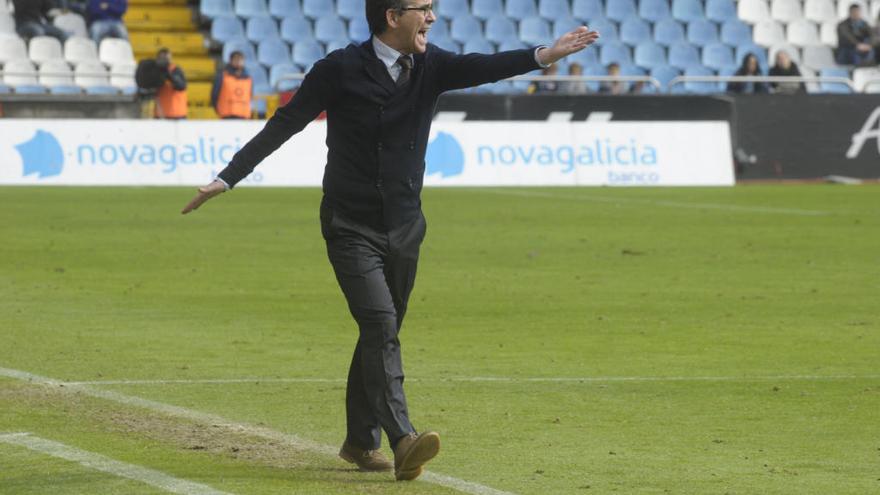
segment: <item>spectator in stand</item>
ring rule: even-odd
[[[149,59],[141,61],[136,70],[135,78],[142,95],[154,95],[156,99],[154,117],[161,119],[186,119],[188,100],[186,91],[187,83],[183,71],[172,62],[172,54],[168,48],[163,48],[158,51],[156,59]]]
[[[50,19],[52,16],[52,11],[59,9],[59,5],[52,0],[13,0],[14,12],[17,33],[23,38],[27,40],[33,37],[40,36],[51,36],[56,38],[63,43],[71,34],[53,25]]]
[[[792,61],[788,53],[783,50],[776,52],[775,65],[769,70],[769,76],[801,77],[801,73],[796,63]],[[776,93],[790,94],[807,92],[803,82],[784,82],[780,83],[770,83]]]
[[[89,24],[90,35],[97,45],[106,37],[115,38],[128,39],[128,33],[126,27],[122,18],[127,10],[127,0],[89,0],[87,6],[87,16]]]
[[[880,11],[878,11],[878,16],[872,29],[872,36],[871,41],[874,52],[875,62],[880,65]]]
[[[568,81],[570,82],[564,83],[565,93],[578,95],[583,94],[587,94],[589,90],[585,81]],[[569,65],[569,76],[583,76],[583,66],[576,62]]]
[[[251,103],[253,91],[253,82],[245,67],[245,55],[239,51],[235,51],[230,54],[230,58],[226,67],[217,72],[213,83],[211,97],[212,105],[220,118],[225,119],[249,119],[251,114]]]
[[[744,94],[753,93],[769,93],[769,88],[766,82],[737,82],[732,81],[727,84],[727,92]],[[757,56],[750,52],[744,57],[741,65],[734,75],[737,76],[763,76]]]
[[[874,53],[871,45],[872,37],[871,29],[867,22],[861,17],[861,7],[857,4],[852,4],[849,8],[849,17],[840,22],[837,27],[838,41],[837,62],[846,65],[862,65],[874,62]]]
[[[556,93],[559,89],[559,82],[555,81],[538,81],[532,83],[529,88],[528,92],[532,94],[541,93]],[[553,64],[548,67],[542,69],[541,76],[556,76],[558,73],[558,64]]]
[[[614,95],[627,94],[627,83],[620,81],[604,81],[600,84],[599,91],[600,93]],[[617,63],[612,63],[607,66],[607,75],[613,77],[620,77],[620,65]]]

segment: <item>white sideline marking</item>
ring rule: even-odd
[[[296,449],[335,457],[338,453],[336,448],[305,439],[296,435],[245,423],[232,422],[220,416],[106,390],[95,388],[86,384],[69,383],[14,369],[0,368],[0,375],[36,384],[54,387],[108,400],[126,405],[135,406],[165,414],[171,416],[221,426],[237,432],[251,435],[287,444]],[[472,495],[512,495],[514,494],[453,477],[425,471],[419,479]]]
[[[12,433],[8,434],[0,434],[0,443],[4,443],[24,447],[37,452],[74,462],[86,467],[120,477],[139,481],[172,493],[183,495],[229,495],[228,493],[219,491],[205,485],[170,476],[158,471],[114,460],[101,455],[79,449],[57,442],[33,436],[28,433]]]
[[[617,204],[626,203],[642,204],[692,209],[708,209],[737,212],[781,214],[804,216],[822,216],[831,215],[830,211],[756,206],[746,206],[722,204],[643,199],[639,198],[617,198],[590,196],[573,196],[558,194],[529,191],[490,189],[483,188],[479,189],[474,188],[475,191],[483,191],[495,194],[528,197],[534,197],[578,201],[587,201]]]

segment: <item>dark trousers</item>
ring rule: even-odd
[[[346,395],[347,441],[357,447],[364,449],[378,449],[381,439],[381,431],[384,430],[391,444],[414,430],[410,422],[403,388],[404,376],[402,366],[399,334],[415,279],[420,246],[426,231],[425,218],[420,214],[415,220],[388,232],[379,231],[348,219],[322,204],[321,211],[322,232],[327,244],[328,256],[352,314],[358,325],[359,335],[349,370]]]

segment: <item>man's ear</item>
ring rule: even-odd
[[[399,14],[396,10],[392,9],[388,9],[385,13],[386,13],[386,22],[389,28],[394,28],[398,27]]]

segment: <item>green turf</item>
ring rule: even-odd
[[[878,186],[748,186],[723,189],[429,189],[423,195],[429,225],[416,287],[402,335],[410,407],[416,427],[437,429],[444,439],[441,455],[428,466],[432,471],[515,493],[880,494],[880,203]],[[343,379],[356,333],[325,257],[316,213],[321,192],[311,189],[242,189],[219,197],[188,217],[178,213],[193,191],[179,188],[0,188],[0,367],[71,381],[266,378],[326,378],[332,381],[98,385],[104,389],[221,416],[336,446],[344,436]],[[363,475],[334,458],[101,399],[0,378],[0,432],[21,431],[234,493],[455,493],[429,482],[394,483],[389,475]],[[151,488],[0,442],[0,493],[157,493]]]

